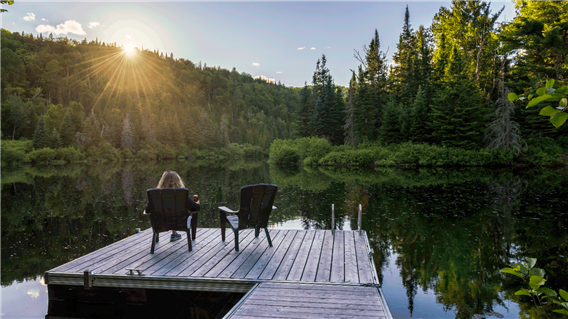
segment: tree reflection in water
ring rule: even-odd
[[[520,316],[537,316],[531,304],[513,294],[520,283],[514,278],[500,274],[499,269],[527,256],[536,258],[549,275],[547,286],[555,289],[568,288],[567,233],[568,213],[565,199],[568,193],[568,181],[563,172],[543,170],[512,170],[466,169],[454,170],[424,169],[351,171],[338,169],[281,169],[262,162],[243,162],[218,163],[174,161],[170,162],[135,162],[53,167],[27,167],[2,171],[2,286],[10,285],[15,281],[34,280],[45,271],[135,233],[137,228],[149,228],[149,222],[141,216],[146,202],[145,189],[155,186],[163,170],[178,170],[191,192],[199,193],[202,205],[198,227],[218,227],[218,206],[238,207],[240,186],[262,182],[278,184],[279,190],[271,220],[273,226],[300,220],[304,228],[331,229],[331,204],[335,205],[335,228],[340,229],[350,224],[352,229],[357,229],[357,208],[360,203],[363,208],[363,227],[368,234],[381,284],[387,271],[399,273],[406,293],[409,316],[425,317],[415,305],[417,293],[429,291],[435,293],[438,306],[460,318],[472,318],[473,314],[489,313],[499,306],[506,308],[510,301],[519,302]],[[388,269],[392,257],[397,269]]]

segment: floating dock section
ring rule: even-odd
[[[154,254],[150,254],[152,230],[148,229],[46,272],[45,279],[49,293],[49,304],[47,318],[100,316],[111,317],[128,317],[138,312],[152,317],[143,306],[155,295],[166,296],[165,291],[186,300],[190,298],[215,299],[222,303],[227,301],[227,294],[238,294],[238,303],[229,309],[222,309],[227,318],[353,318],[392,318],[379,284],[365,231],[299,230],[269,230],[274,246],[270,248],[263,232],[255,239],[253,229],[239,232],[239,251],[234,250],[233,232],[227,232],[226,242],[221,242],[221,229],[198,229],[192,252],[188,252],[186,234],[182,233],[182,239],[174,242],[169,242],[170,232],[162,233]],[[195,306],[192,314],[186,312],[189,316],[207,318],[205,314],[195,314]],[[113,294],[122,301],[116,302],[111,298]],[[102,315],[99,311],[104,308],[106,312]],[[186,296],[181,293],[194,293]]]

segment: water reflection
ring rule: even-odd
[[[198,227],[219,227],[217,206],[238,207],[240,186],[262,182],[271,182],[279,185],[279,192],[271,218],[272,228],[357,229],[357,206],[363,206],[363,227],[368,233],[379,277],[395,317],[445,317],[470,318],[474,315],[496,311],[510,317],[533,315],[534,309],[512,293],[519,283],[515,279],[501,275],[498,270],[513,261],[528,256],[535,257],[550,276],[547,285],[555,290],[568,287],[567,233],[568,213],[565,199],[568,192],[568,179],[565,171],[459,170],[422,169],[412,170],[383,169],[379,171],[315,170],[283,170],[262,162],[194,163],[181,162],[134,162],[40,168],[27,167],[17,171],[2,171],[2,275],[3,295],[21,282],[35,282],[43,272],[128,236],[151,225],[141,215],[146,202],[145,189],[155,186],[164,169],[179,171],[190,191],[199,194],[202,204]],[[47,303],[39,289],[34,299],[34,289],[23,290],[28,298]],[[331,204],[335,205],[335,225],[331,224]]]

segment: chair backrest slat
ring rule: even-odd
[[[188,197],[189,193],[188,189],[184,188],[164,188],[160,189],[154,188],[147,191],[150,211],[147,213],[151,214],[150,219],[154,230],[160,232],[170,230],[179,230],[181,231],[187,229],[187,218],[189,215]]]
[[[241,206],[239,212],[239,229],[244,229],[254,227],[258,227],[263,228],[267,227],[268,222],[277,189],[277,185],[267,184],[258,184],[241,187]]]

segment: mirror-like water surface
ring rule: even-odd
[[[45,271],[135,233],[137,228],[146,229],[151,225],[141,214],[146,203],[146,188],[155,187],[162,172],[167,169],[178,170],[190,191],[199,194],[202,205],[198,227],[218,227],[218,205],[237,209],[240,186],[263,182],[276,183],[279,190],[271,217],[272,227],[298,229],[331,229],[331,204],[335,205],[335,229],[357,229],[357,205],[363,208],[362,228],[366,230],[374,252],[373,256],[387,301],[395,318],[472,318],[474,314],[497,312],[508,318],[539,316],[529,302],[513,294],[521,283],[511,276],[499,273],[499,269],[525,257],[538,258],[537,266],[545,269],[548,276],[547,286],[556,290],[568,287],[568,204],[568,179],[566,170],[498,170],[478,169],[440,170],[435,169],[363,171],[323,170],[283,170],[261,162],[189,163],[185,162],[136,162],[50,167],[31,167],[2,170],[2,318],[43,318],[47,311],[47,291],[41,277]]]

